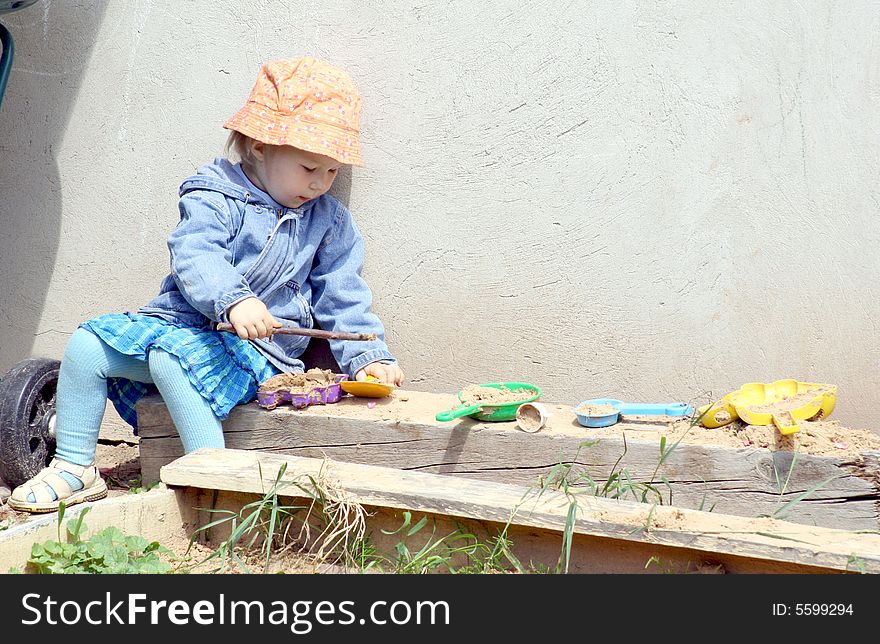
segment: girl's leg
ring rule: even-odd
[[[221,423],[212,410],[209,403],[192,385],[178,358],[161,349],[153,349],[149,354],[149,368],[153,381],[159,390],[177,429],[186,453],[205,447],[223,448],[225,444]]]
[[[72,335],[61,363],[57,391],[56,425],[57,441],[56,457],[69,463],[82,466],[91,465],[94,461],[100,426],[104,414],[107,398],[107,378],[120,377],[151,384],[152,380],[147,362],[120,353],[110,347],[94,334],[85,329],[79,328]]]
[[[141,382],[152,382],[148,366],[144,361],[117,352],[88,330],[79,328],[72,334],[61,363],[56,398],[56,460],[35,477],[14,490],[9,502],[16,509],[32,511],[48,511],[61,494],[67,502],[96,499],[106,495],[106,487],[93,464],[100,426],[105,410],[107,395],[107,378],[122,377]]]

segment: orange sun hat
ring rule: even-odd
[[[245,105],[225,123],[224,127],[270,145],[287,145],[333,158],[341,163],[362,166],[359,138],[361,98],[355,85],[348,73],[310,56],[266,63],[261,67],[258,78]]]

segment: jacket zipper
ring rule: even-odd
[[[273,239],[280,227],[280,226],[288,219],[280,215],[272,231],[267,238],[267,241],[258,257],[244,275],[244,278],[247,279],[251,276],[260,263],[264,258],[270,247]],[[278,213],[284,213],[280,209]]]

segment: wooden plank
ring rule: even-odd
[[[271,488],[283,465],[287,468],[280,480],[288,483],[289,496],[304,496],[296,483],[307,486],[310,476],[343,491],[348,501],[367,506],[400,509],[503,524],[509,521],[514,524],[559,533],[564,532],[572,497],[556,490],[535,491],[521,486],[350,463],[237,450],[202,449],[180,458],[161,468],[161,481],[167,485],[260,494]],[[627,544],[647,544],[668,548],[683,548],[709,554],[788,563],[831,570],[851,570],[855,560],[864,572],[880,572],[880,534],[865,534],[797,524],[768,518],[756,519],[608,499],[586,495],[574,495],[577,511],[572,533]]]
[[[567,572],[577,574],[615,574],[722,573],[773,574],[842,572],[800,563],[748,558],[731,554],[714,553],[647,542],[629,542],[575,533],[571,536]],[[562,549],[562,533],[530,526],[450,516],[433,512],[419,511],[410,519],[414,523],[426,519],[426,529],[408,536],[400,532],[407,510],[364,505],[365,515],[365,535],[376,551],[393,557],[402,541],[410,552],[417,552],[430,542],[434,544],[439,536],[467,533],[477,542],[487,544],[503,530],[512,553],[527,569],[549,571],[557,569]],[[204,525],[217,518],[216,510],[237,513],[261,497],[257,494],[186,487],[176,489],[193,507],[204,509],[198,525]],[[225,524],[212,527],[201,533],[205,544],[215,546],[230,535],[231,525]],[[473,564],[473,559],[460,552],[449,563],[455,567]],[[345,568],[328,569],[326,565],[315,562],[315,572],[346,572]],[[302,504],[305,498],[281,498],[282,503]],[[314,535],[322,526],[318,522]],[[283,563],[279,562],[278,570],[283,570]]]
[[[450,423],[436,423],[432,414],[456,404],[454,395],[419,392],[398,392],[409,400],[383,399],[369,412],[364,399],[345,398],[337,404],[296,410],[284,406],[268,412],[254,404],[237,407],[223,425],[227,447],[352,462],[530,486],[549,476],[560,463],[571,464],[573,475],[582,474],[601,484],[613,473],[627,472],[633,481],[651,483],[667,503],[690,509],[707,509],[740,516],[771,516],[785,509],[787,520],[820,526],[870,530],[880,528],[880,469],[877,452],[866,452],[859,463],[850,459],[798,454],[792,469],[793,453],[752,447],[734,448],[682,441],[659,468],[660,454],[657,432],[664,424],[639,422],[618,423],[615,427],[621,437],[606,436],[595,441],[591,431],[579,425],[569,407],[545,402],[553,413],[547,426],[536,434],[521,432],[514,423],[483,423],[468,419]],[[159,468],[184,453],[164,403],[157,397],[147,397],[138,404],[142,472],[145,483],[158,480]],[[785,504],[816,486],[820,487],[790,509]]]

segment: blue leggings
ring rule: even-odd
[[[107,400],[107,378],[120,377],[139,382],[155,384],[163,398],[180,436],[186,453],[205,447],[225,447],[221,423],[212,410],[209,403],[192,385],[177,357],[161,349],[152,349],[146,362],[116,351],[87,329],[79,328],[72,334],[61,363],[57,392],[56,429],[57,445],[56,456],[61,460],[85,467],[94,463],[99,431]]]

